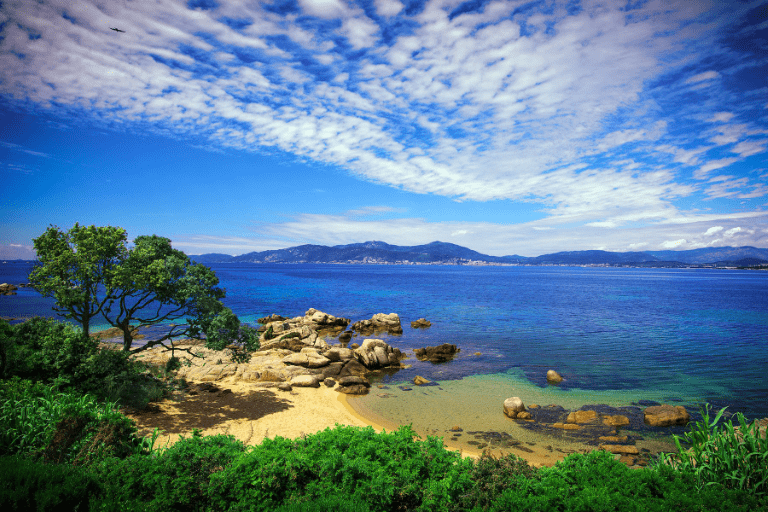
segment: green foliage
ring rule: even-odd
[[[487,510],[502,511],[549,511],[568,512],[573,511],[616,512],[651,511],[666,512],[670,510],[680,511],[751,510],[758,509],[766,503],[740,492],[725,492],[711,488],[698,491],[693,478],[668,467],[634,470],[615,460],[612,454],[602,451],[594,451],[588,454],[573,454],[551,468],[541,468],[538,478],[520,480],[516,486],[501,493]]]
[[[123,503],[129,501],[140,502],[145,510],[177,510],[181,511],[205,509],[209,483],[212,474],[221,471],[245,451],[244,445],[230,436],[222,435],[203,437],[198,434],[186,439],[182,439],[172,446],[151,456],[133,456],[123,460],[115,459],[105,460],[97,469],[103,480],[113,482],[105,491],[104,500],[113,503]]]
[[[141,441],[135,437],[136,428],[133,421],[118,412],[112,403],[100,404],[94,396],[59,392],[44,384],[16,379],[4,382],[0,390],[0,455],[24,454],[59,463],[64,462],[83,464],[109,456],[123,457],[141,449]]]
[[[44,318],[34,318],[4,330],[0,324],[0,331],[5,337],[3,342],[8,362],[4,377],[14,376],[25,379],[33,379],[51,384],[61,390],[77,390],[84,393],[91,393],[101,398],[138,408],[144,408],[151,401],[162,397],[167,389],[164,383],[147,374],[143,365],[129,359],[129,354],[122,351],[99,349],[97,341],[83,336],[82,332],[71,324]]]
[[[122,228],[110,227],[82,226],[77,224],[65,233],[55,226],[50,226],[44,233],[34,240],[34,246],[39,260],[29,275],[30,282],[43,296],[55,298],[56,304],[55,309],[68,318],[72,318],[81,324],[84,334],[88,337],[91,319],[101,313],[109,297],[100,292],[100,288],[112,278],[121,261],[126,255],[127,234]]]
[[[12,375],[49,382],[57,380],[62,384],[69,384],[77,379],[81,363],[97,351],[97,342],[84,336],[82,332],[70,324],[52,319],[36,317],[25,322],[15,325],[6,334],[8,340],[6,344],[8,365],[4,373],[8,376]]]
[[[89,510],[89,501],[92,496],[100,494],[100,487],[98,482],[86,469],[64,465],[46,463],[32,460],[19,456],[0,456],[0,510],[51,511],[82,511]]]
[[[525,484],[526,480],[539,478],[539,471],[531,466],[523,459],[511,454],[498,458],[496,458],[485,451],[480,458],[475,461],[468,474],[472,484],[466,493],[461,495],[456,503],[452,504],[451,510],[462,511],[474,508],[486,509],[491,505],[494,499],[508,489],[513,489]]]
[[[247,355],[258,347],[258,337],[252,329],[241,327],[238,318],[220,301],[225,295],[214,272],[206,266],[195,263],[183,252],[172,248],[170,239],[153,235],[137,237],[129,249],[125,229],[112,227],[83,227],[77,224],[66,233],[53,225],[34,241],[39,260],[29,277],[30,281],[43,295],[55,297],[57,311],[80,322],[86,337],[89,333],[91,319],[100,314],[109,324],[123,331],[123,350],[134,352],[182,338],[206,339],[207,348],[221,350],[234,343],[233,356],[238,360],[247,360]],[[135,329],[154,325],[168,325],[168,331],[161,337],[133,350],[132,346]],[[187,323],[170,323],[182,319]]]
[[[237,509],[239,504],[247,503],[255,510],[271,510],[280,505],[312,503],[320,499],[345,499],[352,502],[366,502],[372,511],[387,510],[441,510],[470,485],[468,470],[472,462],[444,448],[440,439],[414,440],[415,434],[410,427],[403,427],[392,433],[375,434],[373,428],[338,427],[294,440],[280,438],[268,439],[239,458],[223,471],[213,475],[211,485],[212,507],[220,510]]]
[[[686,450],[682,445],[680,437],[675,436],[675,441],[679,454],[663,456],[662,461],[682,471],[691,473],[695,476],[698,486],[712,486],[745,490],[757,496],[768,496],[768,439],[765,432],[761,434],[756,423],[749,424],[741,412],[736,415],[740,427],[734,427],[732,420],[728,420],[722,426],[718,425],[725,411],[724,407],[710,420],[709,403],[702,410],[702,421],[696,422],[681,439],[691,446]]]

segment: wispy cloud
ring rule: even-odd
[[[287,152],[295,157],[344,168],[354,177],[416,193],[441,195],[461,201],[503,200],[536,203],[547,216],[547,224],[526,229],[577,225],[586,230],[672,223],[700,214],[683,210],[691,199],[750,200],[766,196],[764,177],[740,174],[712,183],[712,172],[765,155],[767,145],[765,113],[753,114],[764,102],[764,83],[740,83],[742,102],[733,101],[738,74],[766,62],[725,42],[723,32],[739,38],[752,28],[740,24],[756,3],[582,1],[578,2],[469,2],[430,0],[425,2],[314,0],[287,2],[128,1],[6,0],[0,4],[0,93],[7,103],[30,105],[94,122],[175,133],[215,147]],[[405,239],[426,235],[419,223],[388,219]],[[458,223],[445,223],[447,237],[476,233],[478,228]],[[317,226],[307,218],[290,224],[298,241],[302,235],[321,242],[316,232],[302,232],[300,226]],[[342,231],[357,225],[347,217],[326,219]]]

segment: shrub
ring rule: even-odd
[[[222,470],[246,450],[244,444],[230,436],[219,435],[202,437],[197,434],[189,438],[183,439],[166,449],[149,456],[137,455],[124,459],[110,459],[101,463],[98,470],[102,480],[112,482],[105,492],[104,500],[114,503],[134,502],[143,504],[146,510],[202,510],[206,507],[208,488],[211,475]]]
[[[532,467],[523,459],[511,454],[496,458],[485,451],[480,458],[475,461],[469,471],[469,477],[472,484],[466,493],[460,496],[456,503],[452,504],[452,510],[460,511],[469,510],[473,508],[487,509],[495,498],[506,490],[515,488],[524,484],[524,480],[539,478],[538,470]]]
[[[735,510],[752,511],[766,505],[758,499],[739,491],[724,492],[711,488],[698,491],[692,475],[676,471],[669,467],[630,469],[614,459],[613,455],[604,451],[594,451],[588,454],[572,454],[551,468],[540,468],[540,478],[520,480],[518,485],[501,493],[493,502],[489,510],[550,511],[592,511],[596,512],[619,511],[710,511],[721,510],[730,512]]]
[[[24,454],[59,463],[66,462],[85,464],[107,456],[117,456],[122,457],[141,449],[143,443],[135,436],[136,428],[133,421],[119,413],[111,403],[100,404],[95,397],[71,392],[60,392],[43,384],[17,380],[4,382],[0,390],[0,455]]]
[[[737,413],[738,429],[730,419],[720,427],[718,423],[726,410],[722,408],[710,421],[710,411],[708,403],[702,410],[702,421],[695,423],[688,432],[683,435],[682,440],[691,446],[684,450],[679,436],[675,436],[675,441],[679,454],[662,456],[662,462],[680,470],[694,474],[698,486],[721,486],[725,488],[745,490],[757,496],[768,496],[768,438],[765,432],[761,434],[756,423],[749,424],[742,413]]]
[[[440,439],[431,437],[424,441],[415,440],[415,432],[409,427],[402,427],[395,432],[378,434],[371,428],[338,426],[294,441],[281,438],[267,439],[240,457],[222,472],[213,475],[210,490],[213,508],[221,510],[236,509],[245,505],[254,510],[272,510],[279,506],[297,506],[316,502],[321,499],[336,499],[350,503],[366,502],[371,511],[397,510],[442,510],[470,485],[468,470],[472,463],[445,449]]]
[[[0,464],[0,510],[84,511],[89,509],[89,501],[91,497],[100,494],[100,487],[97,480],[84,468],[77,468],[66,465],[52,464],[30,460],[20,456],[1,456]]]
[[[7,343],[7,362],[6,373],[23,378],[54,382],[65,385],[74,383],[78,369],[83,361],[98,350],[96,341],[83,336],[82,331],[70,324],[47,318],[36,317],[13,326],[12,341]]]

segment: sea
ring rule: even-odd
[[[572,410],[591,403],[620,407],[657,402],[683,406],[694,414],[705,404],[756,419],[768,416],[768,272],[751,270],[525,266],[285,264],[211,264],[227,294],[224,301],[246,324],[273,313],[290,317],[302,315],[310,308],[356,321],[381,313],[397,313],[402,320],[403,335],[375,335],[406,353],[415,348],[451,342],[462,349],[454,361],[442,364],[417,361],[413,356],[403,362],[408,368],[376,376],[372,393],[353,402],[360,413],[390,427],[409,423],[423,434],[445,433],[458,426],[464,431],[513,431],[513,425],[501,413],[504,398],[518,395],[526,404],[559,405]],[[0,317],[19,319],[36,315],[53,316],[53,302],[29,288],[20,288],[16,296],[0,296]],[[31,265],[28,261],[0,263],[0,282],[24,283]],[[561,385],[548,385],[545,375],[552,368],[565,377]],[[412,329],[409,322],[424,317],[433,324],[427,329]],[[411,385],[418,374],[436,385],[421,387]],[[97,322],[91,329],[107,328]]]

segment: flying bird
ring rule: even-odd
[[[122,30],[121,30],[117,28],[110,27],[111,30],[118,32],[123,32],[123,33],[126,31]]]

